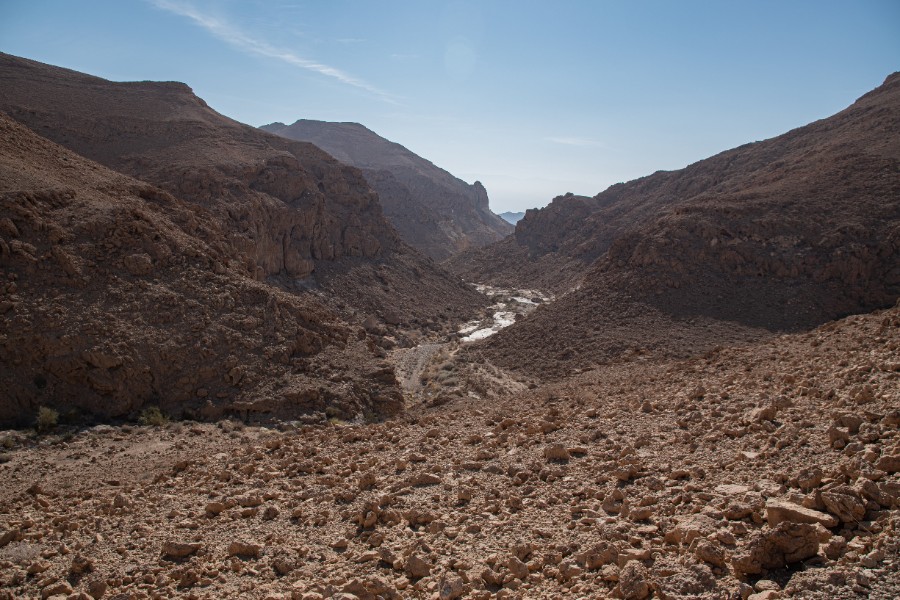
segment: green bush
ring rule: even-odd
[[[143,410],[139,417],[139,424],[147,426],[155,426],[160,427],[166,425],[169,421],[168,417],[162,413],[162,412],[157,406],[152,406]]]
[[[38,433],[46,433],[52,430],[57,426],[59,419],[59,414],[55,409],[42,406],[39,408],[35,424],[35,427]]]

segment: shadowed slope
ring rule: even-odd
[[[228,413],[288,418],[328,408],[346,416],[364,412],[390,414],[403,406],[391,369],[376,358],[371,340],[313,297],[299,297],[249,278],[242,268],[231,268],[223,251],[199,237],[215,240],[226,236],[206,209],[181,201],[162,190],[89,161],[41,137],[0,113],[0,389],[0,423],[30,423],[38,405],[54,406],[64,415],[74,412],[107,418],[131,415],[150,404],[172,414],[212,418]]]
[[[654,353],[685,355],[768,332],[808,328],[844,315],[891,305],[900,294],[900,80],[897,73],[846,110],[773,139],[743,146],[673,172],[662,172],[611,188],[593,198],[559,197],[547,208],[529,212],[517,226],[515,236],[482,251],[475,261],[458,260],[459,271],[474,279],[481,270],[513,280],[526,280],[538,270],[552,287],[578,289],[486,342],[486,353],[503,365],[540,371],[548,367],[558,373],[629,354]],[[504,272],[492,263],[493,256],[510,268]]]
[[[197,233],[220,251],[229,267],[242,269],[260,281],[267,278],[303,287],[322,283],[362,300],[354,308],[379,315],[400,310],[399,321],[433,320],[440,313],[463,318],[482,301],[478,295],[407,247],[382,215],[378,199],[358,170],[342,164],[311,144],[291,141],[239,123],[214,112],[184,84],[150,82],[116,83],[0,53],[0,108],[38,133],[104,165],[159,186],[178,197],[208,208],[222,234],[214,239],[206,234],[202,223]],[[391,271],[395,286],[396,303],[366,289],[378,269]],[[368,270],[367,277],[347,277],[349,270]],[[323,277],[319,265],[328,265],[329,277]]]

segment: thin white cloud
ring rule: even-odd
[[[606,145],[599,141],[587,138],[571,137],[549,137],[545,140],[558,144],[581,147],[603,147]]]
[[[277,48],[264,41],[253,38],[223,19],[201,12],[189,4],[173,0],[149,0],[149,2],[158,8],[187,18],[219,39],[245,52],[279,60],[297,67],[335,79],[345,84],[370,93],[391,104],[397,104],[396,99],[386,92],[337,68],[299,56],[291,51]]]

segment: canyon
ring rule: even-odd
[[[896,598],[900,590],[900,73],[834,116],[670,171],[615,185],[592,197],[567,194],[509,224],[490,211],[485,186],[467,183],[361,125],[303,120],[254,128],[220,115],[183,83],[112,81],[0,53],[0,425],[0,598],[258,598],[262,600],[521,598]]]

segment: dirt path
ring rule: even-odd
[[[393,354],[392,359],[395,365],[395,371],[404,391],[411,392],[416,392],[421,389],[420,376],[433,356],[447,342],[431,342],[420,344],[411,348],[399,349]]]

